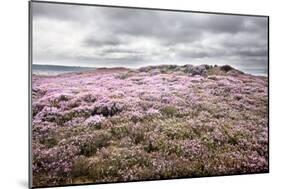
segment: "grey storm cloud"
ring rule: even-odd
[[[95,36],[90,36],[92,37],[87,37],[83,42],[83,44],[89,47],[94,47],[111,46],[116,46],[122,43],[121,40],[116,37],[111,37],[111,38],[107,36],[109,38],[103,39],[99,38],[95,38]]]
[[[62,4],[57,4],[33,2],[33,29],[34,63],[43,64],[55,64],[89,66],[122,66],[135,67],[144,66],[150,64],[187,64],[191,63],[218,64],[230,64],[240,67],[254,66],[257,65],[267,70],[267,40],[268,36],[267,29],[267,17],[262,17],[209,14],[186,12],[163,11],[90,6],[82,6]]]

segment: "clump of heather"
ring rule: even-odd
[[[101,115],[102,116],[98,115],[93,115],[95,116],[92,116],[85,120],[85,124],[88,126],[92,126],[95,127],[100,128],[101,124],[102,120],[103,122],[104,117]]]
[[[54,76],[47,76],[33,75],[32,98],[33,119],[32,123],[33,175],[33,185],[38,186],[83,183],[144,180],[167,178],[202,176],[264,172],[268,172],[268,77],[245,74],[229,66],[212,66],[204,65],[198,66],[186,65],[182,66],[166,65],[145,67],[137,70],[119,69],[96,70],[92,72],[76,73]]]

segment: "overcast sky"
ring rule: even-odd
[[[101,7],[69,5],[61,4],[39,3],[33,2],[33,64],[67,65],[99,67],[113,67],[117,66],[130,67],[134,68],[148,65],[165,64],[176,64],[180,65],[187,64],[229,64],[239,68],[257,68],[263,70],[267,70],[267,18],[263,17],[256,17],[225,15],[179,12],[147,10]]]

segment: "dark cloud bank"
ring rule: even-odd
[[[44,64],[67,65],[99,67],[112,67],[119,66],[135,68],[148,65],[167,64],[176,64],[180,65],[185,64],[229,64],[235,67],[243,70],[252,69],[258,69],[265,73],[267,70],[267,42],[267,17],[258,17],[208,14],[196,13],[146,10],[100,7],[55,4],[43,3],[33,3],[33,55],[35,64]]]

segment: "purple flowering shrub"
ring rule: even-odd
[[[203,65],[197,67],[192,65],[178,66],[152,66],[141,68],[137,70],[119,69],[102,69],[90,72],[65,74],[56,76],[47,76],[33,75],[32,103],[33,119],[32,123],[33,153],[33,186],[68,184],[102,182],[125,181],[198,176],[268,172],[268,90],[267,77],[247,75],[229,66],[215,67]]]

